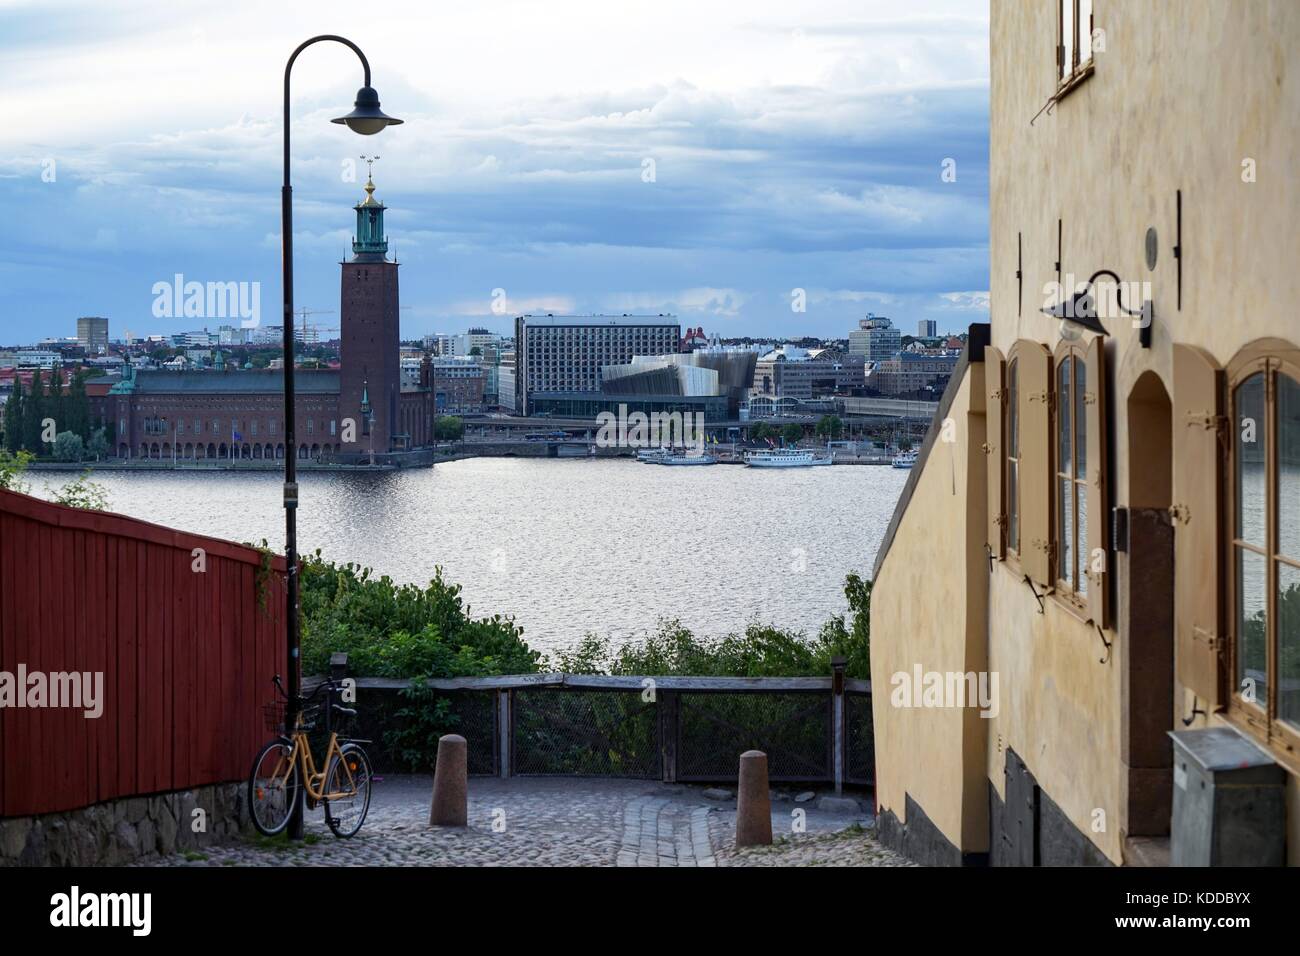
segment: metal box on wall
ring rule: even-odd
[[[1174,744],[1174,781],[1171,832],[1171,864],[1177,866],[1282,866],[1285,860],[1285,809],[1284,772],[1266,752],[1240,733],[1224,726],[1211,729],[1169,732]]]

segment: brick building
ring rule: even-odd
[[[299,458],[353,462],[431,445],[435,412],[429,363],[422,363],[417,381],[403,383],[400,369],[398,263],[388,258],[383,225],[384,205],[375,199],[372,178],[365,185],[366,198],[357,205],[353,257],[341,265],[341,369],[332,370],[299,369],[295,374],[296,453]],[[135,371],[129,367],[104,395],[89,389],[92,417],[111,423],[117,457],[182,460],[284,458],[283,370]]]

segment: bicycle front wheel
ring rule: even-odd
[[[256,829],[265,836],[273,836],[284,830],[288,823],[296,801],[300,784],[297,764],[293,759],[293,746],[281,739],[267,743],[256,759],[250,774],[248,789],[248,803],[250,816]]]
[[[359,831],[367,815],[371,796],[372,768],[367,755],[359,745],[350,743],[341,747],[341,756],[332,757],[326,774],[325,793],[331,795],[324,801],[327,824],[338,838],[351,838]]]

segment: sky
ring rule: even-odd
[[[318,43],[301,54],[293,70],[291,115],[296,301],[325,330],[338,326],[339,262],[348,252],[368,156],[379,155],[374,175],[400,271],[403,338],[480,326],[510,333],[515,313],[668,313],[724,337],[845,336],[867,312],[888,316],[908,334],[925,318],[952,332],[988,317],[988,11],[976,0],[762,0],[475,2],[302,3],[0,0],[0,75],[5,76],[7,122],[0,127],[0,202],[9,213],[0,229],[0,345],[74,334],[77,315],[108,316],[112,337],[217,327],[228,319],[156,316],[156,282],[259,282],[262,323],[279,322],[283,64],[297,43],[317,33],[341,33],[365,50],[385,111],[406,121],[369,138],[327,121],[348,111],[362,80],[359,61],[341,44]]]

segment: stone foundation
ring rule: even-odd
[[[35,816],[0,819],[0,866],[58,866],[121,865],[158,855],[187,851],[230,841],[253,830],[245,804],[247,787],[240,783],[228,783],[162,794],[124,798],[70,811]],[[204,815],[194,815],[194,809],[203,809]],[[201,819],[205,829],[196,831]]]

